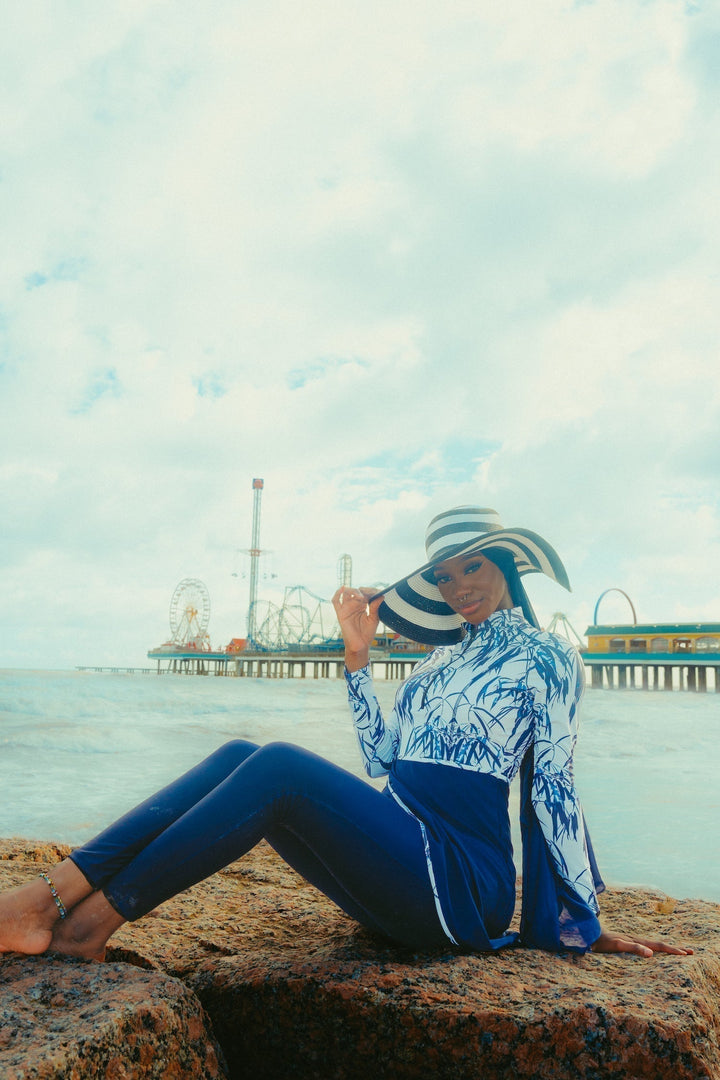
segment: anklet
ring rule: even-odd
[[[45,881],[49,887],[54,901],[59,913],[60,919],[65,919],[67,916],[67,910],[57,891],[53,881],[46,872],[40,872],[39,877]]]

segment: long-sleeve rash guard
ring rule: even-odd
[[[582,665],[577,651],[568,641],[533,627],[517,608],[498,610],[477,627],[466,626],[467,634],[457,645],[438,648],[419,664],[399,688],[390,717],[384,719],[374,690],[369,667],[347,674],[349,702],[366,770],[372,778],[389,774],[388,792],[405,805],[409,782],[413,814],[436,835],[438,805],[432,794],[436,772],[415,768],[422,764],[456,769],[456,784],[448,786],[443,773],[443,801],[440,807],[442,842],[425,842],[431,881],[443,877],[446,848],[454,848],[453,857],[463,858],[462,848],[472,849],[468,836],[476,832],[474,825],[448,827],[448,820],[458,820],[452,792],[457,791],[458,807],[472,805],[480,822],[483,808],[475,805],[486,793],[476,786],[470,803],[467,786],[485,776],[509,786],[528,751],[532,754],[531,802],[564,897],[570,897],[569,908],[591,923],[590,940],[599,933],[596,885],[602,886],[590,860],[582,811],[573,780],[573,755],[577,734],[577,710],[584,686]],[[454,898],[451,883],[444,881],[436,891],[441,919],[451,940],[461,943],[452,931]],[[429,781],[428,814],[425,810],[424,782]],[[487,902],[477,899],[478,911]]]

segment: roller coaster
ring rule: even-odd
[[[342,645],[339,629],[331,603],[302,586],[285,586],[283,602],[279,605],[269,601],[258,600],[253,603],[250,612],[249,625],[254,627],[254,633],[246,645],[250,650],[275,653],[288,652],[318,652],[322,653],[340,650]]]

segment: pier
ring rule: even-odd
[[[118,674],[155,674],[155,668],[141,667],[113,666],[76,666],[75,670],[81,672],[109,673]]]
[[[156,674],[177,674],[210,675],[243,678],[343,678],[344,658],[341,650],[307,653],[215,652],[150,650],[147,658],[156,660]],[[424,653],[403,653],[370,655],[370,664],[373,676],[389,680],[401,680],[408,676],[415,665]],[[84,670],[100,670],[88,667]]]
[[[258,654],[231,655],[223,653],[190,653],[158,656],[156,667],[78,666],[76,671],[97,673],[158,675],[173,674],[245,678],[312,679],[343,678],[344,660],[338,657],[320,657],[316,655]],[[642,658],[582,653],[581,658],[588,674],[589,686],[599,689],[634,689],[671,691],[720,692],[720,657],[704,660],[681,658],[671,655]],[[370,664],[373,677],[390,681],[405,679],[421,657],[406,654],[371,657]]]
[[[702,692],[711,691],[720,692],[720,656],[701,658],[697,656],[681,657],[676,654],[656,654],[644,656],[626,654],[622,656],[616,654],[582,653],[582,660],[590,675],[590,685],[594,688],[604,689],[681,690]]]
[[[243,650],[239,652],[207,651],[181,648],[171,649],[164,648],[148,651],[148,659],[155,661],[155,667],[89,666],[77,667],[77,671],[122,674],[170,674],[240,678],[297,679],[341,679],[345,670],[342,649],[267,652]],[[620,651],[620,639],[613,639],[614,648],[607,651],[597,651],[597,639],[590,638],[596,649],[579,649],[590,687],[597,689],[629,689],[720,693],[720,652],[713,648],[692,650],[684,645],[676,652],[636,651],[640,642],[633,638],[633,651]],[[382,680],[397,681],[407,678],[426,652],[378,649],[371,652],[370,665],[373,676]]]
[[[638,656],[581,652],[581,658],[587,672],[589,685],[601,689],[683,690],[701,692],[711,691],[720,692],[720,656],[703,658],[673,655]],[[157,657],[157,674],[217,675],[240,678],[313,679],[342,678],[344,670],[343,655],[246,653],[231,655],[220,653],[190,654]],[[424,654],[387,653],[369,657],[372,676],[386,680],[401,680],[407,677]]]
[[[588,648],[580,650],[584,664],[590,671],[590,685],[595,688],[623,689],[709,691],[720,692],[720,623],[695,623],[639,624],[635,621],[630,624],[593,624],[586,629]]]

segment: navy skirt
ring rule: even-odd
[[[518,935],[507,932],[515,906],[515,874],[508,808],[508,784],[492,776],[438,764],[395,761],[388,783],[388,792],[419,820],[423,832],[428,867],[440,919],[451,943],[470,950],[490,951],[516,942]]]
[[[436,763],[394,762],[386,791],[417,819],[422,829],[429,872],[440,920],[450,941],[462,949],[492,951],[515,943],[552,950],[586,951],[601,933],[597,915],[557,874],[530,799],[531,755],[521,770],[521,822],[523,842],[523,898],[520,934],[507,930],[514,914],[516,877],[508,808],[509,784],[493,776]],[[586,829],[586,844],[597,892],[604,889]]]

